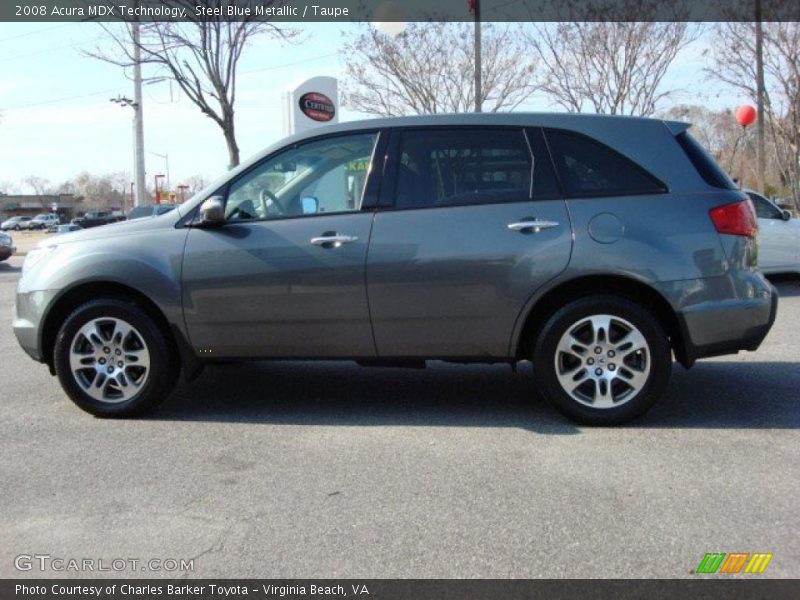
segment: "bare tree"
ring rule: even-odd
[[[195,17],[195,0],[164,0],[161,4],[173,8],[186,8],[188,22],[165,22],[141,23],[139,43],[134,42],[133,27],[128,23],[116,27],[106,24],[101,24],[108,34],[113,46],[111,52],[99,48],[88,55],[121,66],[128,67],[134,64],[134,46],[139,45],[142,65],[153,65],[166,71],[191,101],[222,130],[226,143],[231,167],[239,165],[240,157],[235,132],[235,106],[238,63],[245,48],[258,35],[267,34],[277,38],[290,39],[296,32],[253,17],[238,21],[230,21],[224,16],[211,16]],[[229,3],[224,0],[209,0],[203,4],[211,8],[222,7]],[[280,3],[279,0],[264,0],[258,4],[265,7]]]
[[[688,122],[692,125],[691,131],[693,136],[711,153],[715,160],[730,170],[731,155],[737,139],[741,133],[741,129],[737,124],[731,110],[716,111],[703,106],[688,104],[677,104],[664,111],[657,114],[658,117],[668,120],[676,120]]]
[[[192,196],[200,191],[209,185],[209,180],[201,174],[196,174],[184,179],[183,184],[187,186],[186,193],[187,191],[187,198]]]
[[[718,163],[722,166],[745,187],[756,187],[757,179],[757,167],[755,159],[756,138],[754,128],[742,128],[736,121],[732,109],[713,110],[704,106],[680,104],[656,115],[660,118],[685,121],[692,124],[691,133],[712,155]],[[774,161],[769,161],[768,172],[772,174],[778,173]]]
[[[52,183],[48,179],[34,175],[29,175],[22,179],[22,183],[38,197],[42,208],[44,208],[48,205],[45,196],[51,195],[55,193],[55,188]]]
[[[48,179],[34,175],[30,175],[25,177],[22,181],[23,184],[33,191],[34,194],[41,196],[53,193],[53,184]]]
[[[13,182],[4,180],[5,181],[0,181],[0,196],[19,193],[19,189],[17,185]]]
[[[371,25],[366,25],[347,40],[340,53],[345,63],[344,104],[363,113],[382,116],[471,111],[475,105],[474,74],[474,56],[472,26],[466,23],[409,23],[403,33],[393,37],[383,34]],[[483,25],[483,108],[490,112],[515,109],[536,90],[532,80],[534,68],[528,49],[517,29],[487,23]]]
[[[770,22],[763,23],[764,39],[763,49],[765,82],[764,99],[765,124],[767,128],[767,159],[772,159],[778,165],[781,182],[791,193],[796,206],[800,207],[800,22]],[[712,49],[712,67],[707,70],[710,78],[745,93],[753,101],[757,100],[755,30],[755,22],[725,22],[715,25]]]
[[[588,109],[598,113],[611,114],[649,116],[657,111],[660,103],[675,92],[663,89],[662,81],[678,53],[699,36],[699,28],[684,22],[644,22],[654,5],[638,1],[629,3],[631,18],[641,18],[643,22],[565,22],[533,24],[528,31],[527,40],[540,61],[538,82],[541,89],[555,104],[570,111],[580,112]]]
[[[68,188],[77,198],[81,198],[82,203],[85,208],[95,209],[122,208],[125,204],[127,196],[126,184],[130,179],[128,174],[122,173],[113,173],[101,175],[94,175],[84,171],[62,187]]]

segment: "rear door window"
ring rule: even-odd
[[[556,129],[546,129],[545,133],[562,186],[567,197],[576,198],[582,197],[651,194],[667,192],[666,186],[660,181],[634,162],[607,146],[582,134]]]
[[[528,200],[531,196],[533,163],[530,149],[523,129],[450,128],[441,129],[408,130],[400,132],[398,151],[399,161],[396,172],[394,201],[397,208],[416,208],[467,205]]]

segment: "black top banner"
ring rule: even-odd
[[[228,20],[233,21],[260,20],[282,22],[377,22],[472,21],[477,13],[483,22],[604,21],[684,21],[699,22],[722,21],[800,21],[800,1],[796,0],[435,0],[316,0],[213,0],[3,0],[0,4],[0,21],[5,22],[166,21]]]

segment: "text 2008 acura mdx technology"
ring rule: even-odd
[[[48,364],[76,405],[98,416],[131,416],[153,406],[170,392],[181,370],[191,380],[207,362],[246,359],[354,359],[366,365],[422,365],[425,359],[494,363],[532,360],[535,388],[571,419],[590,424],[619,424],[644,413],[665,392],[673,356],[686,367],[703,357],[757,349],[775,319],[778,294],[756,269],[756,220],[750,201],[687,132],[688,124],[636,118],[555,114],[488,114],[415,117],[338,124],[291,137],[235,170],[184,205],[163,216],[63,235],[29,252],[17,293],[14,328],[21,346],[35,359]]]

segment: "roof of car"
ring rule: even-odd
[[[365,119],[340,123],[329,126],[344,129],[359,129],[373,127],[388,127],[395,126],[400,127],[434,125],[444,125],[483,124],[490,125],[507,124],[514,125],[525,124],[540,125],[544,123],[557,122],[564,124],[597,121],[634,122],[660,120],[647,117],[577,113],[537,112],[491,112],[477,113],[462,113],[433,114]]]
[[[665,124],[676,134],[690,126],[687,122],[669,121],[645,117],[575,113],[499,112],[487,113],[456,113],[365,119],[322,126],[287,137],[283,142],[331,133],[368,129],[378,129],[394,127],[458,126],[472,125],[557,127],[589,132],[598,127],[608,126],[636,128],[642,124],[656,122]]]

